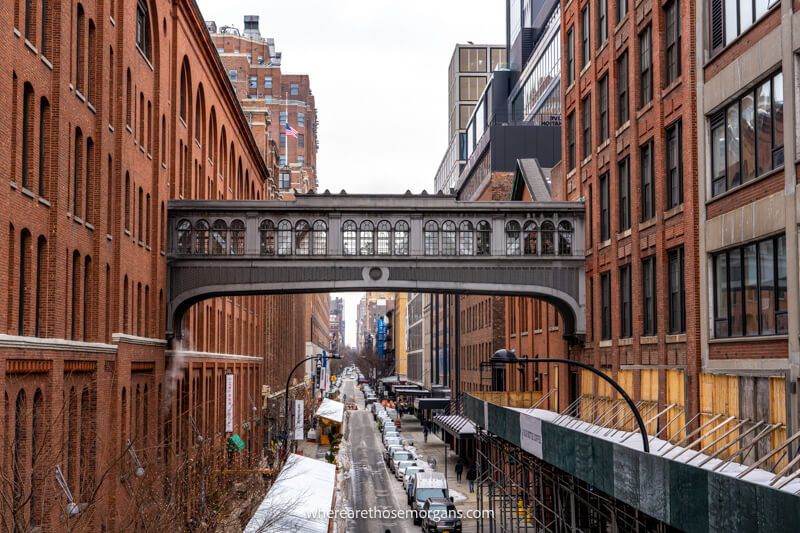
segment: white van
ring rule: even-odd
[[[449,498],[449,492],[445,475],[442,473],[430,471],[420,471],[414,477],[413,486],[410,487],[411,508],[415,513],[413,521],[415,526],[421,523],[419,514],[428,498]]]

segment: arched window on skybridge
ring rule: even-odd
[[[192,225],[190,221],[186,219],[180,220],[177,225],[177,254],[192,254]]]
[[[377,237],[376,239],[377,255],[391,255],[392,253],[391,224],[385,220],[381,220],[377,226]]]
[[[524,226],[523,231],[523,249],[524,255],[538,255],[538,227],[535,221],[527,221]]]
[[[515,221],[509,221],[506,225],[505,229],[506,241],[506,255],[511,256],[521,255],[521,228],[519,222]]]
[[[409,255],[409,224],[405,221],[401,220],[395,224],[394,233],[394,254],[400,256],[405,256]]]
[[[558,239],[559,245],[558,250],[558,254],[567,256],[572,255],[572,250],[573,228],[569,221],[564,220],[558,223]]]
[[[476,229],[476,252],[478,256],[491,255],[491,235],[492,231],[489,222],[483,220],[478,222]]]
[[[261,222],[259,230],[260,234],[260,251],[261,255],[274,256],[276,253],[276,231],[274,223],[270,220],[265,220]]]
[[[230,255],[245,255],[245,226],[243,221],[237,219],[237,220],[232,221],[230,229]]]
[[[374,225],[369,219],[361,222],[359,229],[359,255],[374,255]]]
[[[295,226],[295,255],[309,255],[310,251],[311,228],[308,222],[304,220],[299,220]]]
[[[466,256],[470,256],[474,255],[474,229],[473,224],[469,221],[462,221],[459,227],[458,239],[459,241],[459,255]]]
[[[439,255],[439,225],[434,221],[427,221],[424,226],[424,255],[432,256]]]
[[[195,224],[193,233],[195,238],[194,253],[200,255],[205,255],[209,254],[209,235],[210,227],[207,221],[201,219]]]
[[[319,256],[327,254],[327,224],[322,220],[318,220],[313,223],[312,238],[312,254]]]
[[[211,255],[227,255],[228,251],[227,247],[228,239],[228,230],[226,222],[223,220],[217,220],[212,224],[211,239]]]
[[[447,256],[454,256],[457,252],[457,241],[456,226],[454,222],[447,220],[442,225],[441,237],[442,241],[441,245],[442,247],[442,255]]]
[[[355,222],[351,220],[347,220],[342,226],[343,251],[344,255],[357,255],[357,226]]]
[[[292,254],[292,223],[284,219],[279,222],[278,227],[278,255],[285,256]]]
[[[552,221],[547,220],[541,223],[541,255],[555,255],[555,227]]]

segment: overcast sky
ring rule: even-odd
[[[282,52],[282,72],[309,74],[318,109],[319,133],[318,173],[320,190],[372,193],[394,193],[432,191],[436,171],[448,145],[448,66],[455,44],[469,41],[485,44],[504,44],[505,26],[505,0],[197,0],[205,19],[243,29],[243,15],[259,15],[261,36],[275,38],[277,50]],[[346,339],[348,344],[355,344],[355,307],[361,295],[347,294],[346,299]]]

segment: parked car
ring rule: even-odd
[[[408,491],[407,490],[412,477],[417,473],[426,471],[429,467],[424,462],[417,466],[413,465],[406,467],[402,481],[404,490]]]
[[[403,446],[402,438],[398,437],[388,437],[388,438],[384,440],[384,447],[386,448],[391,445],[398,445]]]
[[[422,523],[422,529],[424,533],[435,533],[439,532],[448,533],[461,533],[462,529],[462,524],[455,506],[451,500],[447,498],[427,498],[422,508],[425,512],[425,517]]]
[[[396,431],[388,431],[383,433],[383,441],[385,445],[387,440],[389,438],[400,438],[400,434]]]
[[[449,499],[449,493],[446,479],[444,474],[436,472],[420,472],[415,475],[415,481],[413,484],[413,491],[411,495],[411,509],[416,512],[413,520],[415,525],[420,525],[421,521],[419,511],[421,511],[426,501],[430,498],[440,498]]]
[[[384,455],[384,460],[389,466],[391,455],[395,450],[401,450],[405,448],[401,445],[389,445],[391,446],[387,446],[385,451],[384,452],[383,457]]]
[[[402,482],[406,473],[406,469],[411,466],[421,466],[423,463],[416,460],[416,459],[405,461],[400,461],[396,467],[395,476],[397,480]]]
[[[399,462],[405,460],[412,460],[417,459],[415,455],[412,451],[405,449],[395,450],[391,455],[391,461],[389,467],[392,473],[395,473]]]

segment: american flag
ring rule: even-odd
[[[297,138],[298,134],[298,131],[292,128],[288,121],[286,123],[286,135],[292,137]]]

